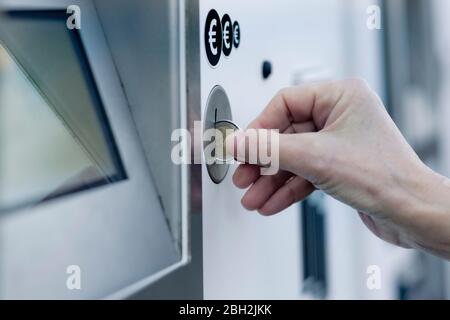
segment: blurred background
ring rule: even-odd
[[[449,148],[450,136],[448,121],[450,114],[449,107],[450,89],[449,85],[450,45],[449,21],[447,17],[450,12],[450,2],[443,0],[386,0],[382,1],[347,1],[344,11],[348,19],[344,22],[345,48],[348,64],[344,73],[360,76],[368,80],[379,94],[397,125],[418,154],[433,169],[448,176],[450,172]],[[355,248],[354,252],[359,252],[359,257],[349,258],[354,262],[344,267],[354,271],[349,273],[343,270],[339,281],[322,278],[322,288],[328,288],[328,294],[333,291],[338,297],[410,299],[448,299],[450,295],[450,275],[448,262],[420,252],[400,249],[374,239],[355,220],[354,228],[345,226],[352,239],[348,239],[347,246]],[[362,274],[362,269],[372,264],[378,266],[384,278],[381,291],[352,287],[352,277]],[[357,18],[363,10],[377,4],[381,10],[381,31],[363,30]],[[325,216],[336,224],[328,225],[330,229],[335,229],[337,224],[343,222],[335,215],[341,206],[332,200],[325,200],[322,209]],[[337,236],[335,242],[324,249],[338,250],[338,244],[345,247],[343,240]],[[362,281],[358,281],[363,286],[367,285]]]
[[[450,168],[449,150],[450,134],[448,127],[450,90],[449,83],[450,59],[448,52],[450,43],[449,24],[447,16],[450,12],[450,2],[443,0],[386,0],[379,3],[382,9],[382,30],[379,40],[379,49],[380,63],[378,68],[373,70],[373,74],[370,78],[379,83],[378,91],[392,117],[409,142],[421,158],[436,171],[448,176]],[[392,298],[403,299],[442,299],[449,298],[450,275],[447,262],[420,252],[410,252],[380,244],[386,247],[385,262],[393,280],[393,286],[389,294]]]

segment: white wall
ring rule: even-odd
[[[231,101],[234,120],[244,128],[262,109],[276,92],[284,86],[291,85],[293,75],[312,67],[325,71],[329,78],[362,77],[383,97],[384,91],[382,48],[382,31],[367,29],[367,6],[379,3],[373,0],[263,1],[214,1],[202,0],[201,5],[202,40],[204,20],[210,8],[216,8],[221,15],[228,12],[232,18],[240,21],[242,32],[242,45],[227,59],[223,59],[215,70],[209,67],[202,47],[202,109],[213,86],[218,83],[225,88]],[[243,193],[232,186],[230,177],[220,186],[213,185],[204,169],[203,176],[204,285],[206,298],[309,298],[302,293],[302,282],[299,209],[298,204],[277,217],[266,218],[244,211],[239,202]],[[354,210],[332,199],[327,197],[327,253],[329,286],[328,299],[392,299],[397,297],[397,278],[401,271],[408,266],[412,252],[396,248],[375,237],[365,228]],[[367,288],[367,268],[372,265],[380,266],[382,281],[381,289],[372,291]],[[274,74],[267,82],[262,81],[260,74],[261,63],[266,59],[273,62]]]
[[[210,91],[216,83],[222,85],[227,92],[231,102],[234,119],[239,125],[245,127],[266,105],[274,94],[283,87],[291,85],[293,74],[306,68],[317,67],[330,70],[330,74],[340,77],[343,73],[343,55],[341,2],[336,0],[306,1],[291,0],[273,1],[206,1],[201,1],[201,40],[206,16],[210,8],[215,8],[221,15],[227,13],[241,24],[242,36],[241,48],[233,51],[228,59],[222,59],[217,68],[213,69],[208,66],[203,47],[201,48],[202,102],[203,111]],[[297,204],[276,217],[264,218],[253,212],[247,212],[240,206],[240,199],[243,193],[232,186],[230,173],[225,182],[218,186],[212,184],[205,169],[203,175],[204,288],[206,298],[300,298],[302,294],[300,232],[300,210]],[[269,80],[263,81],[261,77],[261,64],[266,59],[273,63],[274,73]]]

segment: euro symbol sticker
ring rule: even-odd
[[[225,14],[222,19],[222,23],[223,43],[223,51],[224,55],[228,57],[230,54],[232,50],[233,45],[232,22],[230,16],[227,14]]]
[[[205,47],[209,63],[214,67],[219,63],[222,51],[222,45],[223,41],[221,20],[219,15],[216,10],[212,9],[208,14],[205,25]]]
[[[239,23],[236,20],[233,25],[233,41],[235,48],[238,48],[240,44],[241,38],[241,32]]]
[[[211,53],[212,51],[213,55],[217,55],[217,45],[216,47],[217,40],[215,36],[217,35],[217,31],[213,31],[216,26],[217,28],[217,21],[215,20],[213,20],[210,26],[210,29],[208,34],[209,38],[208,42],[209,42]]]

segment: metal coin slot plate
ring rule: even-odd
[[[204,119],[204,132],[211,129],[215,129],[216,122],[227,120],[232,122],[232,114],[229,100],[225,91],[221,86],[215,86],[212,90],[209,96],[206,107]],[[217,160],[211,164],[206,163],[208,173],[213,182],[217,184],[221,183],[225,178],[229,169],[229,164],[224,163]],[[207,146],[209,145],[214,141],[204,141],[204,152]],[[208,160],[209,155],[205,152],[205,160]]]

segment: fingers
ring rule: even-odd
[[[227,154],[231,155],[240,162],[254,165],[265,166],[269,165],[270,157],[278,157],[278,132],[274,130],[258,129],[259,130],[252,129],[244,131],[240,131],[227,137],[225,142]]]
[[[293,176],[293,174],[285,171],[282,171],[277,174],[270,176],[263,176],[257,180],[254,184],[246,193],[241,201],[243,206],[248,210],[252,211],[261,208],[268,199]]]
[[[288,182],[278,190],[265,202],[263,206],[258,209],[259,213],[265,216],[268,216],[276,214],[286,209],[295,203],[303,200],[311,194],[316,189],[309,182],[304,179],[300,177],[296,177]]]
[[[277,174],[270,176],[260,176],[260,167],[253,165],[244,164],[239,167],[233,177],[235,185],[243,189],[250,187],[242,199],[242,205],[250,211],[257,210],[264,215],[270,215],[275,214],[287,208],[295,202],[302,200],[314,191],[314,186],[308,181],[313,181],[313,176],[320,160],[314,157],[318,154],[315,145],[321,145],[310,139],[317,139],[317,135],[313,137],[311,133],[303,134],[285,134],[279,135],[279,150],[278,154],[280,167],[286,169]],[[289,180],[296,175],[292,180]]]
[[[290,132],[282,132],[286,134],[289,133],[299,133],[316,132],[317,130],[317,129],[313,121],[307,121],[309,122],[298,123],[294,123],[291,125],[292,131]]]
[[[252,185],[255,181],[257,181],[260,176],[260,170],[261,170],[259,166],[245,164],[241,164],[236,170],[233,176],[233,182],[235,186],[241,189],[246,189]]]
[[[348,111],[349,102],[354,101],[366,96],[368,86],[360,80],[346,80],[334,82],[323,82],[285,89],[275,96],[262,113],[249,125],[249,129],[227,137],[226,144],[227,153],[231,154],[239,161],[245,163],[238,168],[233,178],[234,183],[241,188],[250,188],[242,200],[243,205],[250,210],[256,210],[265,215],[272,215],[285,209],[294,203],[303,199],[315,190],[313,185],[320,185],[333,162],[330,156],[330,136],[325,128],[336,121],[344,112]],[[261,175],[259,166],[267,166],[265,160],[269,160],[270,169],[277,168],[283,170],[270,177]]]
[[[278,161],[280,169],[292,172],[312,182],[316,176],[321,174],[323,170],[328,169],[323,164],[326,160],[324,148],[326,148],[320,133],[304,133],[302,134],[283,134],[279,135],[278,149]]]
[[[249,126],[249,128],[279,129],[282,133],[293,123],[302,123],[312,121],[319,130],[323,128],[331,111],[341,98],[346,89],[346,81],[340,82],[324,82],[295,87],[286,88],[279,92],[271,101],[266,108]]]
[[[227,137],[226,144],[226,149],[239,161],[248,165],[271,166],[276,166],[280,169],[291,172],[306,178],[310,177],[316,173],[317,165],[322,161],[321,156],[323,147],[320,141],[320,134],[314,133],[292,134],[279,134],[273,131],[268,134],[267,130],[256,130],[250,129]],[[255,167],[246,166],[238,169],[235,174],[239,187],[245,188],[255,181],[257,175]],[[266,136],[262,141],[261,136]],[[239,175],[243,175],[243,177],[236,177]]]
[[[260,176],[261,171],[260,167],[255,165],[241,164],[236,170],[233,176],[233,181],[235,186],[241,189],[246,189],[256,182]],[[307,132],[312,132],[316,131],[315,124],[311,121],[307,122],[293,124],[283,132],[286,134],[300,133]]]

